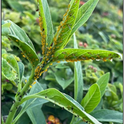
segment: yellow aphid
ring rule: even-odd
[[[32,88],[31,84],[30,87],[31,88]]]
[[[107,62],[106,58],[103,58],[104,63],[106,60]]]
[[[25,58],[25,55],[22,56]]]
[[[70,3],[68,6],[69,9],[70,5]]]
[[[52,65],[54,63],[49,64]]]
[[[35,82],[37,81],[33,82],[33,85],[37,83]]]

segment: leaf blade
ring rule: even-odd
[[[17,73],[16,73],[14,68],[3,58],[2,59],[2,75],[6,78],[11,81],[14,81],[16,78]]]
[[[76,100],[80,103],[82,99],[83,95],[83,80],[82,71],[81,62],[74,62],[74,96],[75,100]],[[78,48],[75,33],[74,35],[74,48]]]
[[[71,0],[70,5],[69,3],[68,9],[64,15],[63,20],[64,21],[60,22],[60,26],[59,26],[57,31],[54,37],[53,43],[54,41],[54,47],[52,47],[56,49],[55,50],[61,49],[64,48],[64,47],[67,43],[68,41],[67,40],[69,36],[69,34],[70,34],[74,24],[76,20],[77,12],[78,14],[79,2],[81,0]]]
[[[78,13],[76,22],[74,26],[70,35],[70,38],[72,34],[82,25],[88,20],[96,6],[99,0],[89,0],[89,1],[84,4],[84,5],[80,7]]]
[[[19,77],[20,83],[24,74],[24,64],[20,61],[19,63],[18,61],[19,72],[18,70],[19,76],[18,74]]]
[[[40,26],[42,41],[41,39],[42,47],[42,54],[45,55],[46,53],[46,46],[47,32],[47,27],[45,15],[43,3],[43,0],[37,0],[37,1],[39,4],[39,26]]]
[[[79,103],[69,96],[67,98],[67,94],[66,96],[62,94],[62,93],[57,90],[53,88],[50,89],[48,89],[40,92],[36,94],[31,95],[26,97],[21,100],[20,104],[29,99],[34,98],[41,98],[49,100],[51,102],[52,102],[57,105],[61,107],[63,107],[68,111],[76,115],[77,117],[77,115],[81,118],[85,118],[90,121],[94,123],[94,124],[98,123],[96,124],[102,124],[99,122],[94,118],[83,110],[83,109]]]
[[[48,0],[42,0],[44,10],[44,14],[46,19],[47,31],[47,37],[46,41],[48,44],[48,48],[50,46],[53,38],[53,26],[50,12],[49,7],[47,1]]]
[[[45,124],[46,122],[45,118],[41,109],[41,106],[37,106],[31,109],[28,109],[27,112],[28,115],[33,124],[37,124],[42,123],[40,124]]]
[[[85,49],[87,50],[81,49],[68,49],[70,48],[66,49],[58,50],[54,53],[53,57],[53,61],[58,61],[56,60],[61,61],[72,61],[70,62],[76,61],[87,60],[91,59],[93,60],[98,59],[98,60],[100,59],[104,61],[113,59],[114,58],[120,58],[120,57],[119,53],[118,53],[111,51],[103,50],[99,50]]]
[[[104,122],[112,122],[119,123],[123,123],[123,113],[113,110],[103,109],[101,110],[97,110],[91,113],[91,115],[98,119],[99,121]]]
[[[39,59],[35,51],[34,47],[32,43],[26,34],[21,28],[11,21],[10,20],[4,21],[5,25],[7,23],[11,23],[11,25],[9,29],[9,34],[6,36],[11,39],[18,48],[22,51],[29,61],[33,67],[37,66],[38,62],[39,64]]]
[[[101,97],[99,86],[97,84],[93,84],[89,89],[86,95],[81,102],[81,104],[85,109],[86,112],[89,113],[94,110],[97,105],[99,104]]]
[[[109,80],[110,74],[111,73],[107,73],[105,74],[101,77],[100,78],[96,83],[98,84],[100,89],[101,95],[101,97],[104,95],[105,91],[106,88]]]

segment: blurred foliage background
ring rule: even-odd
[[[123,24],[122,20],[123,18],[123,9],[122,0],[100,0],[97,6],[92,15],[86,23],[80,27],[76,33],[79,48],[84,49],[103,49],[110,50],[118,52],[122,54],[123,52]],[[86,61],[82,61],[82,70],[84,86],[83,91],[84,89],[84,96],[90,86],[97,81],[100,76],[107,72],[110,72],[111,76],[104,96],[100,104],[96,109],[105,108],[115,110],[122,112],[123,110],[123,106],[122,102],[123,100],[122,96],[123,92],[123,60],[115,59],[114,60],[105,62],[101,61],[91,60]],[[15,23],[23,29],[24,29],[27,34],[32,41],[38,54],[39,58],[42,58],[40,29],[38,23],[39,23],[38,14],[38,8],[36,0],[2,0],[2,19],[5,20],[9,19]],[[44,73],[42,77],[38,80],[42,85],[44,89],[53,87],[72,96],[73,97],[74,86],[73,84],[74,78],[73,80],[74,74],[73,63],[61,62],[60,64],[56,63],[51,67],[49,68],[48,72]],[[12,99],[16,92],[16,87],[13,82],[11,82],[2,76],[2,114],[5,115],[7,114],[12,103]],[[56,31],[57,27],[62,19],[65,12],[68,4],[70,0],[48,0],[49,5],[53,23],[54,27],[54,31]],[[14,54],[17,60],[21,60],[25,65],[25,79],[30,73],[30,69],[31,69],[30,65],[26,59],[21,55],[19,49],[12,44],[6,37],[2,37],[2,54],[7,53]],[[60,108],[51,104],[53,103],[48,103],[43,105],[43,110],[46,116],[50,114],[56,115],[62,122],[69,118],[71,119],[70,114],[66,111],[61,112]],[[73,39],[72,38],[66,47],[73,47]],[[80,5],[84,5],[87,0],[81,0]]]

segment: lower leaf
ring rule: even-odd
[[[53,88],[45,90],[44,90],[38,93],[31,95],[27,96],[21,100],[20,104],[21,104],[27,100],[34,98],[42,98],[47,100],[65,109],[73,114],[78,117],[82,119],[85,119],[93,123],[94,124],[101,124],[101,123],[97,121],[97,120],[87,113],[86,113],[81,105],[71,97],[67,95],[62,94],[62,93],[57,90]]]

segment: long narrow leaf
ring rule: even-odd
[[[99,104],[101,97],[101,95],[99,87],[97,84],[93,84],[90,88],[86,95],[83,99],[81,103],[81,104],[85,109],[86,112],[89,113],[94,110],[97,105]]]
[[[24,74],[24,64],[20,61],[19,63],[18,61],[19,73],[18,71],[19,75],[18,76],[21,83],[22,78]]]
[[[94,124],[102,124],[99,122],[94,118],[90,115],[88,114],[84,111],[82,106],[76,101],[71,97],[67,95],[62,94],[62,93],[55,89],[51,88],[52,89],[48,89],[32,95],[26,97],[21,100],[20,104],[21,104],[25,101],[29,99],[36,98],[42,98],[47,100],[65,109],[75,115],[81,118],[81,119],[85,118],[86,119]]]
[[[118,111],[111,110],[105,109],[101,109],[103,110],[97,110],[92,112],[91,115],[98,119],[99,121],[104,122],[111,122],[118,123],[122,124],[123,122],[123,113],[122,113]]]
[[[97,83],[99,86],[101,94],[101,98],[104,94],[105,92],[105,90],[109,81],[109,79],[110,73],[108,73],[104,75],[97,81]]]
[[[80,103],[82,99],[83,95],[83,84],[82,69],[81,62],[77,61],[79,62],[74,62],[74,94],[75,98],[74,96],[75,100],[76,100]],[[74,35],[74,48],[78,48],[75,33]]]
[[[29,117],[33,124],[45,124],[46,122],[44,115],[41,109],[41,105],[37,106],[33,108],[27,110],[27,113]]]
[[[33,49],[26,43],[20,40],[13,35],[9,35],[8,37],[12,40],[17,47],[21,50],[24,58],[27,58],[34,68],[35,67],[36,67],[39,62],[39,59],[37,55]]]
[[[7,23],[11,23],[11,25],[9,29],[8,27],[9,33],[7,35],[8,38],[11,39],[14,43],[23,53],[24,54],[23,57],[27,57],[27,58],[34,67],[37,66],[38,62],[39,64],[39,59],[35,51],[34,47],[32,43],[24,31],[18,26],[11,21],[9,20],[3,22],[6,24]]]
[[[53,61],[63,61],[61,60],[73,62],[75,61],[88,60],[90,59],[95,60],[100,60],[100,59],[104,61],[110,60],[114,58],[118,58],[120,57],[119,53],[113,52],[114,51],[101,50],[97,50],[85,49],[87,50],[81,49],[64,49],[56,51],[53,57]]]
[[[48,0],[42,0],[44,12],[46,21],[47,29],[47,34],[46,45],[49,47],[51,44],[53,37],[53,26],[50,12],[49,7],[47,1]]]
[[[89,1],[84,4],[84,5],[79,8],[76,22],[74,26],[70,35],[70,38],[74,32],[88,20],[96,6],[99,0],[89,0]]]
[[[45,55],[46,53],[46,46],[47,32],[47,27],[45,15],[43,4],[43,0],[37,0],[37,1],[39,5],[39,22],[41,33],[41,37],[42,37],[41,41],[42,45],[42,54]]]
[[[54,49],[57,49],[55,50],[62,48],[67,44],[67,39],[68,39],[70,32],[71,34],[72,27],[73,27],[76,20],[77,15],[79,6],[79,1],[81,0],[71,0],[70,5],[69,3],[68,9],[64,15],[63,16],[63,20],[64,21],[60,22],[60,26],[58,28],[57,32],[54,37]]]

